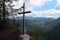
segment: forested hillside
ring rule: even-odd
[[[58,19],[54,21],[47,27],[46,28],[45,32],[46,31],[47,32],[43,33],[43,35],[45,39],[46,40],[60,40],[60,18],[58,18]]]
[[[43,29],[45,27],[55,20],[54,18],[50,18],[40,17],[25,17],[25,28],[30,29],[34,28],[34,27],[36,24],[42,27]],[[22,25],[23,21],[22,17],[19,17],[17,20],[18,23]]]

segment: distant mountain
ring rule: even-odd
[[[51,22],[55,20],[56,19],[51,18],[39,17],[25,17],[25,28],[30,29],[34,28],[35,24],[40,25],[42,27],[44,27],[51,23]],[[16,20],[22,25],[23,21],[22,23],[23,17],[20,17]]]
[[[59,25],[60,25],[60,18],[59,18],[55,20],[48,25],[43,29],[46,31],[51,31],[52,30]]]
[[[51,24],[46,27],[44,31],[45,31],[47,32],[43,33],[43,37],[45,37],[45,40],[60,40],[60,18],[57,19],[51,23]],[[46,29],[47,29],[47,30],[46,31]]]

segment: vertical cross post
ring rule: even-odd
[[[24,32],[25,20],[24,21],[25,18],[25,12],[24,14],[25,10],[25,3],[23,3],[23,34],[24,36]]]

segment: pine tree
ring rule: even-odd
[[[7,2],[12,2],[12,0],[3,0],[4,2],[2,5],[4,5],[0,7],[0,40],[20,40],[22,38],[18,36],[23,33],[20,31],[22,30],[19,30],[17,26],[15,27],[13,26],[15,25],[11,24],[11,20],[7,19],[7,17],[6,17],[9,13],[6,9],[5,1],[6,2],[9,3]],[[1,9],[2,7],[3,9],[4,10]],[[15,1],[16,1],[17,0],[15,0]],[[1,3],[1,2],[0,1],[0,3]],[[2,15],[1,16],[1,14],[2,14]]]

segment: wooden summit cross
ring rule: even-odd
[[[31,13],[31,11],[29,11],[25,12],[25,3],[22,4],[24,5],[20,8],[23,8],[23,12],[17,14],[23,14],[23,34],[24,36],[24,32],[25,20],[25,13]]]

